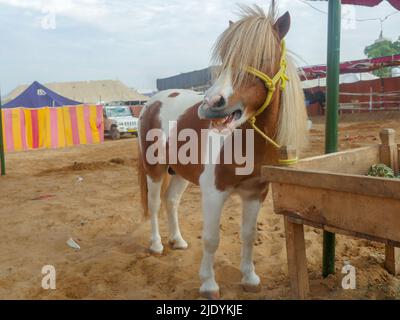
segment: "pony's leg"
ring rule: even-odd
[[[164,200],[166,208],[168,213],[169,233],[169,243],[172,245],[173,249],[186,249],[188,246],[187,242],[183,239],[179,227],[178,218],[178,214],[177,210],[180,202],[181,197],[183,193],[187,187],[189,182],[180,176],[175,174],[171,179],[166,192],[164,196]]]
[[[202,190],[203,223],[203,233],[202,237],[203,243],[203,255],[200,270],[200,278],[202,283],[200,289],[200,294],[209,299],[219,299],[219,287],[215,280],[215,276],[213,267],[214,261],[214,256],[219,244],[220,218],[223,206],[228,194],[219,192],[214,187],[214,190]]]
[[[162,184],[162,180],[157,182],[155,182],[147,175],[148,197],[148,207],[151,217],[151,242],[150,251],[157,254],[161,254],[163,251],[163,246],[161,241],[161,237],[159,231],[158,218],[158,214],[160,207],[161,201],[160,197]]]
[[[241,256],[241,262],[240,267],[242,274],[242,278],[241,282],[243,287],[246,291],[258,291],[260,288],[260,280],[259,276],[255,272],[255,268],[253,262],[253,250],[255,237],[256,233],[256,229],[257,217],[261,206],[261,202],[257,199],[251,200],[243,199],[242,227],[241,232],[242,241]]]

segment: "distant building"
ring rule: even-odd
[[[157,88],[160,92],[162,90],[173,89],[191,89],[197,91],[203,92],[208,89],[211,85],[212,77],[215,67],[207,67],[209,68],[194,71],[177,75],[170,77],[161,79],[157,79]]]
[[[81,101],[85,103],[104,103],[116,101],[121,101],[126,102],[123,104],[132,105],[140,105],[147,101],[150,98],[139,93],[135,90],[130,88],[120,81],[118,80],[96,80],[94,81],[82,81],[70,82],[46,83],[45,86],[59,94],[73,100]],[[29,85],[20,85],[8,94],[4,100],[8,101],[15,98],[26,89]]]

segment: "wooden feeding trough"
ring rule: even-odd
[[[264,166],[261,173],[265,179],[271,182],[275,213],[284,215],[289,273],[293,296],[300,299],[306,298],[309,291],[304,234],[303,224],[323,229],[327,231],[368,239],[385,243],[386,247],[385,267],[393,274],[398,274],[400,270],[400,203],[400,180],[365,176],[372,164],[382,163],[388,165],[398,174],[400,150],[395,141],[395,131],[391,129],[383,129],[380,134],[381,144],[365,147],[303,159],[296,164],[288,167],[274,166]],[[293,158],[295,151],[289,147],[282,147],[280,156],[285,159]]]

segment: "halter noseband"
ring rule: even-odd
[[[267,95],[266,99],[263,104],[254,114],[248,121],[254,130],[260,134],[263,138],[269,142],[275,147],[280,150],[281,146],[272,139],[266,135],[263,131],[256,126],[256,117],[262,113],[270,104],[272,100],[277,84],[280,80],[280,86],[283,91],[286,89],[286,84],[289,79],[286,73],[287,68],[286,53],[286,49],[285,42],[286,41],[282,40],[281,45],[281,53],[280,68],[273,78],[271,78],[263,72],[252,67],[247,67],[246,71],[251,74],[262,80],[267,90]],[[293,158],[295,159],[279,160],[280,164],[288,165],[293,164],[297,162],[297,158]]]

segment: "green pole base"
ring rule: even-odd
[[[330,232],[324,231],[323,234],[323,260],[322,273],[323,277],[327,277],[328,275],[336,273],[335,272],[335,234]]]

